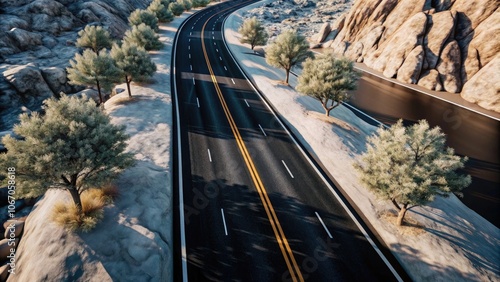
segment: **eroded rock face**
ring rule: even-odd
[[[3,73],[3,75],[8,82],[22,95],[29,95],[35,97],[49,97],[53,95],[53,93],[43,78],[38,67],[37,67],[32,64],[28,64],[30,65],[25,65],[16,67],[8,70]]]
[[[482,107],[498,112],[500,112],[500,55],[498,55],[474,75],[464,86],[461,95],[464,99],[470,102],[476,103]]]
[[[441,54],[440,60],[436,69],[438,70],[441,81],[442,81],[444,90],[448,92],[455,93],[460,92],[462,86],[461,79],[460,67],[461,63],[461,59],[460,50],[457,41],[451,41],[446,45]]]
[[[334,53],[346,56],[358,62],[363,62],[368,66],[383,73],[387,77],[393,77],[409,83],[416,83],[432,90],[443,90],[454,93],[461,92],[463,84],[470,80],[500,52],[500,37],[500,12],[498,0],[481,0],[477,1],[461,0],[425,0],[421,1],[405,0],[357,0],[337,30],[332,28],[333,36],[329,34],[323,47],[333,48]],[[423,52],[415,47],[423,46]],[[494,71],[490,66],[489,71]]]

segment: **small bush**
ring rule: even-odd
[[[153,29],[154,31],[158,31],[158,19],[154,13],[148,10],[144,10],[136,9],[135,11],[131,13],[128,19],[131,26],[137,26],[143,23],[147,25]]]
[[[180,3],[184,8],[184,10],[189,11],[193,7],[192,2],[191,0],[177,0],[179,4]]]
[[[124,35],[123,42],[129,44],[134,44],[140,46],[144,48],[148,51],[153,50],[157,50],[161,49],[163,45],[159,39],[159,36],[150,27],[145,24],[141,24],[137,26],[133,26],[131,30],[127,30]]]
[[[103,186],[98,190],[102,192],[104,201],[107,203],[111,203],[115,200],[120,196],[120,192],[117,186],[113,184],[110,183]]]
[[[104,192],[99,189],[90,189],[85,191],[81,195],[82,209],[83,215],[79,214],[75,204],[71,203],[59,202],[55,204],[52,213],[52,220],[57,224],[63,227],[69,231],[75,231],[80,230],[84,232],[88,232],[92,230],[103,217],[103,208],[105,204],[105,197]]]

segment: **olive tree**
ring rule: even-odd
[[[156,70],[156,66],[145,49],[132,43],[124,43],[121,47],[115,44],[111,50],[111,55],[117,66],[121,71],[126,83],[129,97],[131,97],[130,83],[134,80],[140,81],[153,75]]]
[[[107,48],[111,48],[112,42],[109,32],[101,26],[93,26],[87,25],[84,29],[78,32],[78,38],[76,42],[76,47],[89,48],[97,54],[101,49]]]
[[[462,158],[456,155],[453,149],[446,146],[446,140],[445,135],[439,127],[429,128],[429,124],[424,120],[405,129],[401,120],[388,129],[380,128],[374,136],[368,138],[367,150],[361,157],[361,163],[354,166],[360,173],[360,179],[367,187],[383,198],[391,201],[394,206],[399,210],[397,224],[402,225],[406,212],[413,207],[427,204],[437,196],[447,197],[451,192],[460,195],[461,190],[469,185],[471,181],[470,176],[457,172],[464,167],[467,157]]]
[[[137,26],[133,26],[130,30],[126,30],[123,40],[124,43],[132,43],[144,48],[148,51],[151,50],[159,50],[163,45],[159,39],[159,37],[150,27],[145,24],[141,24]]]
[[[168,10],[168,3],[167,6],[163,5],[161,0],[155,0],[148,6],[147,10],[148,10],[154,14],[155,14],[158,19],[159,22],[169,22],[173,20],[174,16],[170,10]]]
[[[268,35],[261,23],[257,20],[256,16],[251,18],[247,19],[243,22],[238,31],[241,35],[240,42],[246,44],[250,44],[252,51],[256,45],[265,45],[268,39]]]
[[[76,53],[74,59],[70,61],[70,67],[66,68],[68,75],[69,83],[75,85],[96,86],[99,94],[100,103],[103,103],[102,93],[101,88],[109,92],[113,86],[117,81],[120,71],[116,66],[114,61],[106,50],[102,50],[97,54],[87,48],[82,55]]]
[[[329,116],[331,110],[338,106],[349,99],[349,90],[355,90],[357,85],[358,74],[354,69],[353,62],[345,58],[338,59],[328,53],[324,55],[320,55],[313,59],[309,58],[304,62],[302,74],[298,78],[297,90],[320,101],[325,111],[326,116]]]
[[[133,161],[132,155],[124,152],[126,147],[127,136],[124,132],[124,127],[113,125],[107,115],[97,107],[94,101],[86,97],[80,98],[62,95],[60,99],[51,98],[44,102],[45,115],[34,113],[30,116],[26,114],[20,115],[20,123],[14,127],[14,133],[21,138],[17,139],[9,135],[1,139],[8,152],[0,155],[0,162],[4,165],[15,168],[16,174],[16,194],[23,197],[36,197],[44,194],[47,189],[64,189],[69,192],[79,213],[82,214],[82,207],[80,195],[88,188],[97,188],[115,178],[124,169],[132,165]]]
[[[297,33],[296,31],[288,30],[277,36],[276,40],[270,44],[266,51],[266,62],[272,66],[285,69],[286,75],[285,83],[288,84],[290,71],[292,67],[300,63],[312,55],[309,50],[309,46],[305,38]]]
[[[129,20],[129,24],[133,27],[141,24],[145,24],[147,25],[156,32],[157,30],[158,32],[158,19],[154,13],[148,10],[145,10],[137,9],[131,13],[128,19]]]

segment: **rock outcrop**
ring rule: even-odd
[[[9,130],[16,121],[19,113],[39,109],[43,100],[61,92],[74,93],[83,89],[68,85],[64,69],[68,66],[68,62],[78,50],[75,46],[78,31],[88,24],[101,25],[108,29],[115,38],[120,38],[128,27],[128,16],[135,9],[144,9],[150,4],[151,0],[128,0],[124,1],[104,0],[8,0],[0,0],[0,120],[0,131]]]
[[[482,71],[500,52],[500,40],[493,40],[500,37],[500,12],[498,0],[481,0],[477,1],[459,0],[448,1],[438,0],[413,1],[409,0],[359,0],[354,3],[349,13],[332,24],[332,32],[327,36],[322,46],[333,49],[335,53],[346,56],[355,61],[362,62],[386,76],[410,83],[417,84],[432,90],[443,90],[454,93],[464,91],[463,98],[488,109],[500,112],[500,104],[493,102],[499,99],[494,81],[489,80],[490,85],[486,86],[483,79],[488,76],[495,77],[499,71],[492,66],[486,69],[489,73]],[[479,96],[480,89],[474,90],[472,84],[490,89]],[[321,38],[319,33],[315,39]],[[466,84],[467,88],[461,89]],[[470,80],[474,81],[467,85]]]

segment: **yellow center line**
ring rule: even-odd
[[[204,24],[202,28],[201,35],[202,47],[207,66],[217,93],[225,114],[237,143],[251,176],[252,180],[256,187],[260,198],[262,202],[278,243],[279,246],[293,281],[298,281],[303,282],[304,280],[299,267],[295,259],[292,251],[286,238],[278,218],[257,170],[236,125],[223,96],[218,83],[207,54],[203,35],[208,21],[216,15],[226,10],[226,9],[211,16]]]

